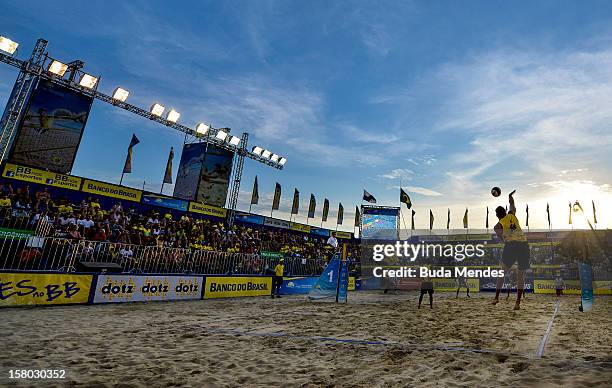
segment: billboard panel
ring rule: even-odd
[[[196,195],[205,152],[206,144],[203,143],[184,144],[178,171],[173,196],[183,199],[190,200],[194,200]]]
[[[213,145],[214,144],[194,143],[184,145],[174,190],[174,196],[180,198],[194,201],[224,208],[232,169],[233,156],[232,152]]]
[[[140,301],[162,301],[177,300],[200,299],[202,290],[203,278],[194,276],[170,276],[130,275],[99,275],[94,296],[93,303],[114,303]]]
[[[364,206],[362,213],[362,238],[391,238],[396,237],[397,223],[399,215],[399,208],[388,208],[368,207]]]
[[[90,289],[92,282],[92,275],[59,274],[55,273],[0,273],[0,307],[7,306],[32,305],[78,304],[87,303],[89,299]]]
[[[232,168],[233,156],[232,152],[213,145],[209,144],[207,148],[202,169],[196,197],[196,201],[224,208],[226,200],[230,179]]]
[[[28,165],[66,174],[70,173],[93,100],[91,97],[80,94],[46,80],[40,80],[36,88],[32,93],[27,110],[15,136],[9,160],[15,163]]]

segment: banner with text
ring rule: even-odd
[[[92,180],[85,179],[83,184],[82,191],[94,194],[130,201],[139,202],[141,201],[142,191],[122,186],[110,184]]]
[[[192,212],[210,216],[218,217],[223,218],[226,216],[227,210],[223,208],[196,202],[189,202],[189,211]]]
[[[90,290],[92,282],[92,275],[57,274],[45,273],[0,273],[0,306],[41,305],[78,304],[88,302]]]
[[[204,299],[236,297],[257,296],[271,296],[272,281],[272,277],[231,277],[206,277],[205,284]]]
[[[30,167],[22,166],[10,163],[7,163],[4,168],[2,176],[4,177],[29,182],[74,190],[79,190],[81,185],[81,178],[63,174],[46,171]]]
[[[99,275],[94,296],[93,303],[116,303],[142,301],[160,301],[179,300],[200,299],[203,281],[203,277],[187,276],[160,276],[138,275]]]

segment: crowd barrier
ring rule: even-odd
[[[48,237],[38,237],[31,234],[24,233],[6,235],[0,238],[0,270],[25,271],[87,272],[84,267],[113,268],[118,272],[127,273],[222,275],[267,275],[278,263],[283,256],[266,257],[255,254],[234,253],[155,246],[142,246],[130,244]],[[320,274],[325,264],[323,260],[319,260],[294,257],[285,257],[285,272],[294,276],[311,276]]]

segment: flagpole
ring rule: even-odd
[[[166,182],[162,182],[160,193],[161,194],[163,194],[163,190],[165,183]]]
[[[125,172],[122,172],[119,185],[122,185],[122,181],[124,177]]]

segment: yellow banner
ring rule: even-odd
[[[434,285],[434,290],[439,291],[456,291],[458,287],[457,288],[457,283],[456,279],[452,278],[438,278],[432,280]],[[480,285],[479,284],[479,279],[475,278],[466,279],[471,292],[479,292]],[[462,290],[465,290],[465,287],[462,287]]]
[[[35,183],[75,190],[79,190],[81,185],[81,178],[63,174],[45,171],[44,170],[7,163],[3,172],[3,176],[9,178]]]
[[[237,297],[254,296],[271,296],[272,281],[272,277],[206,277],[204,299]]]
[[[348,232],[338,231],[334,231],[336,232],[332,232],[336,238],[347,239],[351,239],[352,237],[352,233]]]
[[[142,194],[140,190],[125,187],[91,180],[85,178],[82,191],[94,194],[136,202],[140,202]]]
[[[223,208],[196,202],[189,202],[189,211],[201,214],[217,217],[223,218],[226,216],[227,210]]]
[[[542,280],[534,279],[534,293],[552,294],[556,293],[556,280]],[[602,281],[593,281],[593,293],[596,295],[612,295],[612,281],[608,280]],[[563,291],[564,294],[581,294],[580,280],[564,280],[563,282],[564,286]]]
[[[348,281],[348,285],[347,290],[350,291],[354,291],[356,288],[355,284],[356,280],[356,278],[354,277],[349,277]]]
[[[41,305],[74,304],[83,303],[87,303],[89,298],[90,289],[92,282],[92,275],[56,274],[24,273],[0,273],[0,306]]]
[[[310,226],[296,223],[291,223],[291,230],[308,233],[310,233],[311,228]]]

